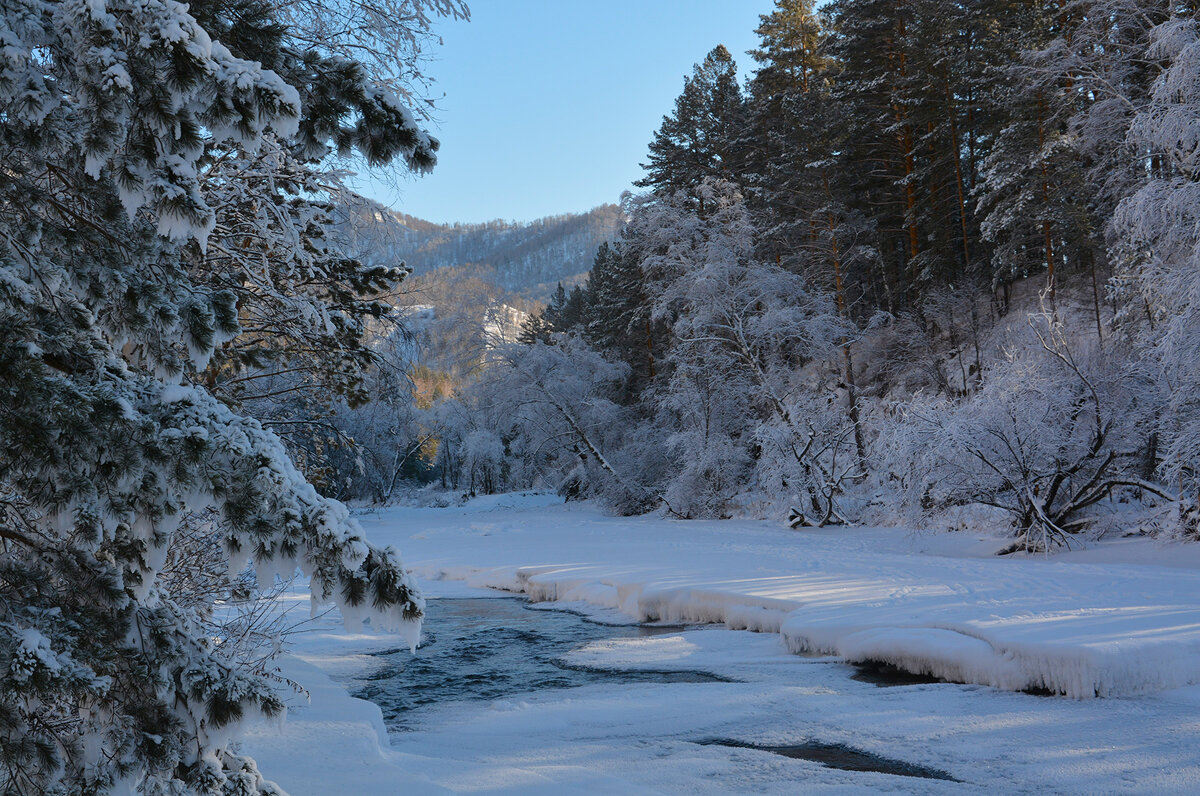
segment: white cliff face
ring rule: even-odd
[[[523,323],[530,317],[531,314],[505,304],[499,304],[494,306],[489,310],[488,317],[483,326],[483,331],[486,349],[491,350],[507,344],[515,343]]]

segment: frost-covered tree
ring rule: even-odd
[[[618,450],[627,421],[624,412],[612,399],[629,372],[625,366],[608,362],[577,337],[556,336],[552,344],[513,345],[498,352],[499,359],[484,372],[479,382],[473,386],[466,397],[474,409],[473,422],[482,425],[489,433],[460,432],[459,455],[464,461],[461,478],[472,479],[471,468],[494,467],[495,440],[504,440],[513,470],[509,483],[552,486],[573,497],[596,494],[615,503],[645,501],[641,486],[630,481],[623,467],[614,464],[613,454]]]
[[[832,474],[825,465],[825,446],[802,408],[807,390],[829,390],[828,363],[850,331],[829,297],[812,292],[804,278],[779,266],[754,259],[755,232],[741,192],[729,182],[705,180],[692,192],[707,208],[702,216],[693,211],[693,197],[681,192],[671,197],[644,196],[629,225],[645,250],[642,267],[649,281],[655,316],[670,323],[673,343],[668,358],[672,367],[670,382],[655,394],[667,426],[677,429],[671,443],[680,450],[681,476],[691,486],[674,488],[676,511],[711,514],[745,486],[757,446],[756,429],[761,422],[781,427],[786,451],[800,472],[789,485],[816,516],[811,521],[820,524],[841,518],[829,493]],[[728,445],[740,447],[742,455],[730,455]],[[853,429],[849,415],[841,426]]]
[[[1123,265],[1116,282],[1117,293],[1126,299],[1124,326],[1136,332],[1152,362],[1160,363],[1168,403],[1161,419],[1163,450],[1162,472],[1171,483],[1180,485],[1188,506],[1200,504],[1200,408],[1194,386],[1200,378],[1200,218],[1200,40],[1200,24],[1193,14],[1174,16],[1153,29],[1151,55],[1166,64],[1153,83],[1149,102],[1134,118],[1129,137],[1144,156],[1145,183],[1117,207],[1113,224]]]
[[[347,619],[364,618],[415,637],[423,602],[392,550],[369,545],[344,507],[321,497],[298,472],[278,438],[257,421],[237,414],[206,391],[200,373],[225,343],[238,340],[247,310],[287,299],[316,264],[337,260],[319,249],[304,165],[332,150],[360,153],[373,164],[398,159],[419,170],[432,166],[436,145],[405,106],[355,62],[299,46],[278,6],[263,2],[50,2],[22,0],[4,7],[0,80],[0,404],[0,760],[0,789],[10,793],[269,793],[277,790],[228,746],[242,720],[279,713],[283,707],[269,679],[210,636],[198,606],[173,594],[162,572],[182,520],[200,510],[213,510],[222,554],[234,574],[252,560],[263,585],[298,568],[310,576],[314,603],[335,602]],[[307,294],[306,307],[344,300],[323,286]]]

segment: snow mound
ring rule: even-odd
[[[721,624],[730,629],[780,634],[789,650],[798,654],[837,655],[851,662],[881,661],[911,673],[1016,691],[1044,691],[1077,699],[1134,695],[1200,683],[1200,605],[1132,605],[1047,611],[1015,610],[1001,614],[991,613],[1002,600],[984,600],[960,584],[912,583],[912,570],[898,561],[894,579],[869,582],[847,575],[834,586],[827,577],[769,578],[770,591],[787,597],[766,596],[763,582],[751,580],[703,585],[646,581],[624,573],[598,578],[602,570],[593,566],[541,566],[516,569],[514,580],[491,571],[489,580],[526,593],[531,600],[583,602],[621,612],[641,622]],[[1075,603],[1082,598],[1059,585]],[[469,578],[480,583],[478,571]],[[1042,593],[1048,603],[1055,597]]]
[[[1127,696],[1180,687],[1200,681],[1200,611],[1184,605],[1028,613],[980,618],[963,615],[958,623],[939,626],[931,616],[930,624],[885,624],[889,611],[882,607],[852,623],[839,616],[811,616],[804,610],[793,611],[780,630],[786,644],[793,652],[838,655],[852,662],[881,661],[912,673],[1017,691],[1044,691],[1073,698]]]
[[[955,631],[929,627],[893,628],[885,627],[851,632],[838,639],[830,649],[816,649],[803,633],[785,627],[783,635],[789,649],[799,653],[820,652],[838,655],[851,662],[878,661],[891,664],[912,674],[927,675],[955,682],[978,683],[1011,690],[1022,690],[1033,685],[1025,679],[1011,657],[1000,654],[987,642]]]

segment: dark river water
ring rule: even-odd
[[[568,666],[557,660],[571,650],[592,641],[680,632],[680,626],[607,625],[589,621],[575,614],[562,611],[531,609],[523,598],[464,598],[428,600],[422,646],[412,655],[407,648],[387,650],[375,654],[385,661],[355,695],[379,704],[390,731],[409,731],[417,728],[410,715],[415,708],[459,700],[493,700],[521,694],[607,682],[728,682],[725,678],[696,671],[610,671]]]

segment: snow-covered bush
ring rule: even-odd
[[[761,488],[778,499],[786,497],[792,507],[788,519],[792,527],[844,524],[854,521],[857,512],[847,500],[847,491],[866,476],[866,465],[859,457],[854,436],[854,425],[848,421],[843,398],[834,393],[823,396],[800,392],[787,406],[790,423],[778,418],[760,424],[755,431],[760,451],[756,464],[758,482]]]
[[[1064,544],[1094,521],[1094,508],[1123,487],[1160,494],[1158,487],[1142,483],[1137,474],[1145,433],[1141,422],[1148,416],[1154,397],[1118,357],[1107,356],[1091,339],[1072,339],[1053,314],[1031,316],[1027,329],[1015,328],[1005,359],[986,373],[982,388],[963,400],[942,397],[897,407],[890,469],[900,476],[904,500],[914,510],[929,517],[948,507],[976,503],[1003,509],[1010,516],[1018,536],[1013,549],[1045,551]]]

